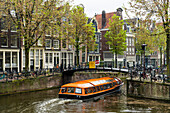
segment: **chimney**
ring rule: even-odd
[[[104,10],[102,12],[102,28],[104,28],[106,24],[106,14]]]
[[[117,16],[120,16],[122,21],[123,17],[122,15],[123,9],[122,8],[118,8],[117,11]]]

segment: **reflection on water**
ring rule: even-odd
[[[149,100],[139,100],[132,98],[127,98],[126,95],[122,94],[123,93],[118,94],[114,94],[106,97],[95,102],[93,101],[83,102],[79,100],[67,100],[59,99],[58,96],[58,89],[54,89],[54,90],[41,91],[37,92],[26,93],[7,96],[0,96],[0,113],[139,113],[168,113],[170,112],[170,104],[168,103],[161,102]]]

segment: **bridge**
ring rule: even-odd
[[[68,69],[70,68],[66,69],[68,70],[63,70],[62,74],[63,76],[62,75],[62,80],[63,84],[68,83],[70,82],[68,81],[70,81],[72,77],[75,72],[84,71],[100,71],[115,72],[119,72],[128,74],[129,73],[128,69],[119,68],[105,67],[101,67],[89,68],[89,66],[83,67],[79,66],[81,67],[73,68]]]

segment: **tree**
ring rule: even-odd
[[[170,5],[169,4],[169,0],[131,0],[129,3],[131,8],[133,8],[128,11],[132,11],[130,12],[135,13],[137,17],[142,16],[140,17],[147,19],[145,20],[150,20],[151,18],[155,18],[157,22],[158,21],[161,21],[163,24],[163,28],[165,32],[166,36],[166,52],[167,62],[166,60],[167,64],[167,75],[170,76],[170,24],[169,9]],[[127,8],[124,9],[127,10]]]
[[[119,54],[123,54],[123,53],[126,49],[126,32],[127,31],[123,30],[123,26],[124,24],[123,20],[120,20],[120,17],[115,15],[112,17],[112,21],[110,18],[109,23],[109,31],[106,32],[105,36],[107,40],[106,44],[110,46],[110,52],[111,50],[114,55],[115,53],[115,67],[117,67],[117,55]]]
[[[142,58],[142,53],[143,55],[144,51],[142,48],[142,44],[146,44],[146,46],[147,44],[146,49],[148,53],[152,53],[155,49],[154,50],[155,45],[153,43],[152,37],[150,35],[151,32],[149,28],[150,28],[151,23],[146,22],[148,21],[139,20],[139,22],[140,26],[138,28],[134,28],[136,29],[135,32],[135,39],[136,37],[135,46],[137,51],[136,55],[137,54],[141,55],[141,60]],[[141,61],[141,67],[142,65],[142,60]]]
[[[4,7],[1,7],[1,16],[4,15],[9,18],[9,21],[12,21],[17,28],[17,31],[20,37],[21,38],[22,38],[24,42],[25,54],[25,70],[28,71],[29,69],[29,51],[32,46],[37,43],[40,38],[42,38],[45,33],[45,32],[49,27],[52,24],[50,24],[54,18],[53,14],[54,16],[59,9],[55,6],[60,6],[60,3],[63,1],[50,0],[46,1],[40,0],[6,0],[2,2],[1,1],[0,5]],[[57,13],[58,15],[60,14],[58,13]]]
[[[80,6],[74,6],[71,11],[69,21],[70,22],[69,27],[66,28],[66,30],[69,34],[69,36],[68,40],[69,44],[71,44],[75,47],[76,57],[77,58],[76,61],[77,65],[79,65],[79,51],[83,49],[83,46],[88,45],[86,46],[91,46],[95,44],[95,39],[94,35],[95,35],[94,33],[95,31],[92,25],[92,23],[86,23],[88,22],[88,18],[86,16],[84,12],[84,9]]]
[[[160,53],[160,58],[161,56],[160,61],[160,66],[162,69],[162,54],[166,49],[166,34],[162,32],[164,32],[163,26],[158,24],[156,27],[156,29],[154,29],[153,33],[156,34],[160,34],[158,35],[153,36],[152,35],[154,44],[158,49],[159,47]]]

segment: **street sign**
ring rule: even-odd
[[[95,61],[89,61],[89,68],[95,68]]]
[[[95,65],[99,65],[99,60],[96,60],[95,63]]]

